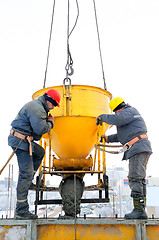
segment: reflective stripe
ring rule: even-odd
[[[142,116],[140,115],[134,115],[134,118],[140,118]]]
[[[17,202],[24,202],[28,200],[26,199],[22,200],[18,200],[17,198]]]

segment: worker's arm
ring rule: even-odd
[[[53,123],[51,121],[47,121],[47,119],[32,117],[30,120],[32,128],[33,128],[33,132],[37,134],[38,135],[42,135],[50,131],[53,127]]]
[[[108,136],[108,141],[111,142],[119,142],[117,134],[113,134]]]
[[[50,113],[47,120],[49,123],[50,121],[52,125],[52,129],[53,127],[55,122],[54,118]]]
[[[45,110],[41,108],[42,109],[38,109],[36,110],[38,111],[34,112],[34,115],[31,111],[27,111],[27,116],[28,114],[29,121],[33,130],[33,131],[35,134],[40,136],[50,131],[53,127],[53,119],[51,122],[51,118],[48,122],[48,118]]]
[[[113,134],[108,136],[106,135],[102,135],[100,141],[101,143],[103,140],[104,139],[106,143],[113,142],[119,142],[117,134]]]
[[[125,125],[131,123],[134,119],[134,115],[130,112],[124,109],[125,110],[123,110],[120,112],[116,114],[103,114],[97,117],[100,118],[101,122],[105,122],[110,125],[112,124],[113,125],[120,126]]]

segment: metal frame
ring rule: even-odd
[[[49,150],[49,165],[50,166],[46,167],[46,154],[41,165],[39,169],[39,176],[37,177],[36,186],[36,192],[35,209],[35,213],[37,213],[37,205],[50,204],[62,204],[62,199],[58,199],[44,200],[43,197],[43,192],[45,191],[49,191],[49,189],[45,184],[45,174],[56,175],[62,176],[66,174],[76,175],[80,176],[81,175],[90,173],[91,174],[98,174],[98,184],[96,185],[96,189],[91,189],[94,190],[98,190],[99,192],[99,198],[91,199],[81,199],[81,203],[104,203],[109,202],[108,183],[108,177],[106,174],[106,153],[103,151],[101,154],[100,150],[95,149],[95,153],[94,158],[93,165],[92,169],[86,170],[85,169],[81,170],[58,170],[54,169],[53,162],[52,160],[51,162],[51,136],[49,132],[49,140],[47,144],[45,140],[43,145],[43,143],[42,138],[39,144],[44,147],[46,153],[46,148],[48,144]],[[102,130],[102,126],[99,126],[97,134],[97,143],[101,134],[100,133]],[[105,198],[102,198],[102,190],[104,190],[105,194]],[[102,153],[103,160],[103,164],[101,164],[101,155]],[[98,168],[96,171],[96,162],[98,157],[98,163],[97,161]],[[45,188],[40,188],[41,182],[44,187]],[[103,144],[105,144],[105,140],[103,138]],[[103,181],[101,178],[101,173],[103,176]],[[105,149],[105,147],[102,148]],[[51,187],[50,190],[52,189]]]
[[[37,214],[37,207],[38,205],[51,204],[62,204],[62,199],[51,199],[43,200],[43,192],[45,191],[49,191],[49,190],[53,191],[57,191],[57,189],[53,189],[48,187],[42,188],[40,188],[40,184],[44,173],[42,170],[40,174],[37,178],[36,181],[36,192],[35,209],[35,214]],[[104,203],[109,202],[108,193],[108,186],[104,186],[104,188],[103,189],[101,188],[98,190],[98,188],[94,190],[97,190],[99,191],[99,198],[83,199],[81,199],[81,203]],[[102,198],[102,190],[106,190],[105,191],[105,198]],[[107,182],[108,184],[108,180],[106,179]],[[73,173],[75,174],[74,171]],[[76,172],[78,172],[77,170]]]

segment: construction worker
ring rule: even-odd
[[[123,98],[117,97],[111,100],[109,104],[110,110],[116,114],[102,114],[96,118],[96,124],[102,124],[102,122],[106,122],[108,124],[112,125],[116,125],[117,129],[117,133],[107,136],[103,135],[102,138],[104,138],[107,143],[112,142],[119,142],[123,145],[123,149],[124,153],[123,160],[129,159],[129,173],[128,177],[129,181],[129,186],[131,190],[131,196],[133,199],[134,208],[132,212],[125,215],[125,219],[147,219],[147,215],[145,211],[146,197],[146,186],[145,182],[146,172],[146,168],[150,154],[152,154],[151,144],[147,136],[147,128],[143,119],[139,112],[133,107],[125,103]]]
[[[53,128],[54,124],[54,118],[50,115],[48,116],[49,111],[53,109],[57,106],[59,107],[60,100],[60,96],[59,92],[53,89],[50,89],[37,99],[35,99],[27,103],[22,107],[17,116],[12,122],[11,125],[12,127],[8,139],[8,143],[16,153],[19,169],[19,176],[17,186],[17,200],[15,214],[15,219],[36,219],[38,216],[29,212],[29,206],[27,198],[29,189],[32,183],[34,176],[40,165],[45,153],[44,149],[34,141],[40,140],[41,136],[49,131]]]

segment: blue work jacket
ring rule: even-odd
[[[11,125],[13,129],[22,134],[32,136],[34,140],[38,141],[41,137],[44,134],[50,131],[53,126],[52,122],[47,121],[49,109],[48,108],[44,97],[42,96],[37,99],[35,99],[27,103],[22,107],[17,116],[12,122]],[[16,148],[20,140],[20,139],[10,134],[8,138],[8,145],[12,147],[12,148]],[[23,140],[18,148],[22,149],[23,150],[29,151],[29,144],[27,140]],[[32,142],[33,152],[34,150],[34,142]]]
[[[104,114],[100,115],[101,121],[111,125],[116,125],[117,129],[117,133],[108,136],[108,141],[111,142],[119,142],[123,145],[125,144],[135,137],[141,134],[146,133],[147,133],[147,128],[144,120],[140,114],[135,108],[130,106],[131,105],[126,105],[126,106],[121,112],[114,114]],[[149,140],[147,139],[143,139],[138,141],[131,147],[131,148],[124,153],[123,159],[127,160],[128,159],[136,154],[143,152],[146,152],[150,154],[152,153],[151,144]]]

